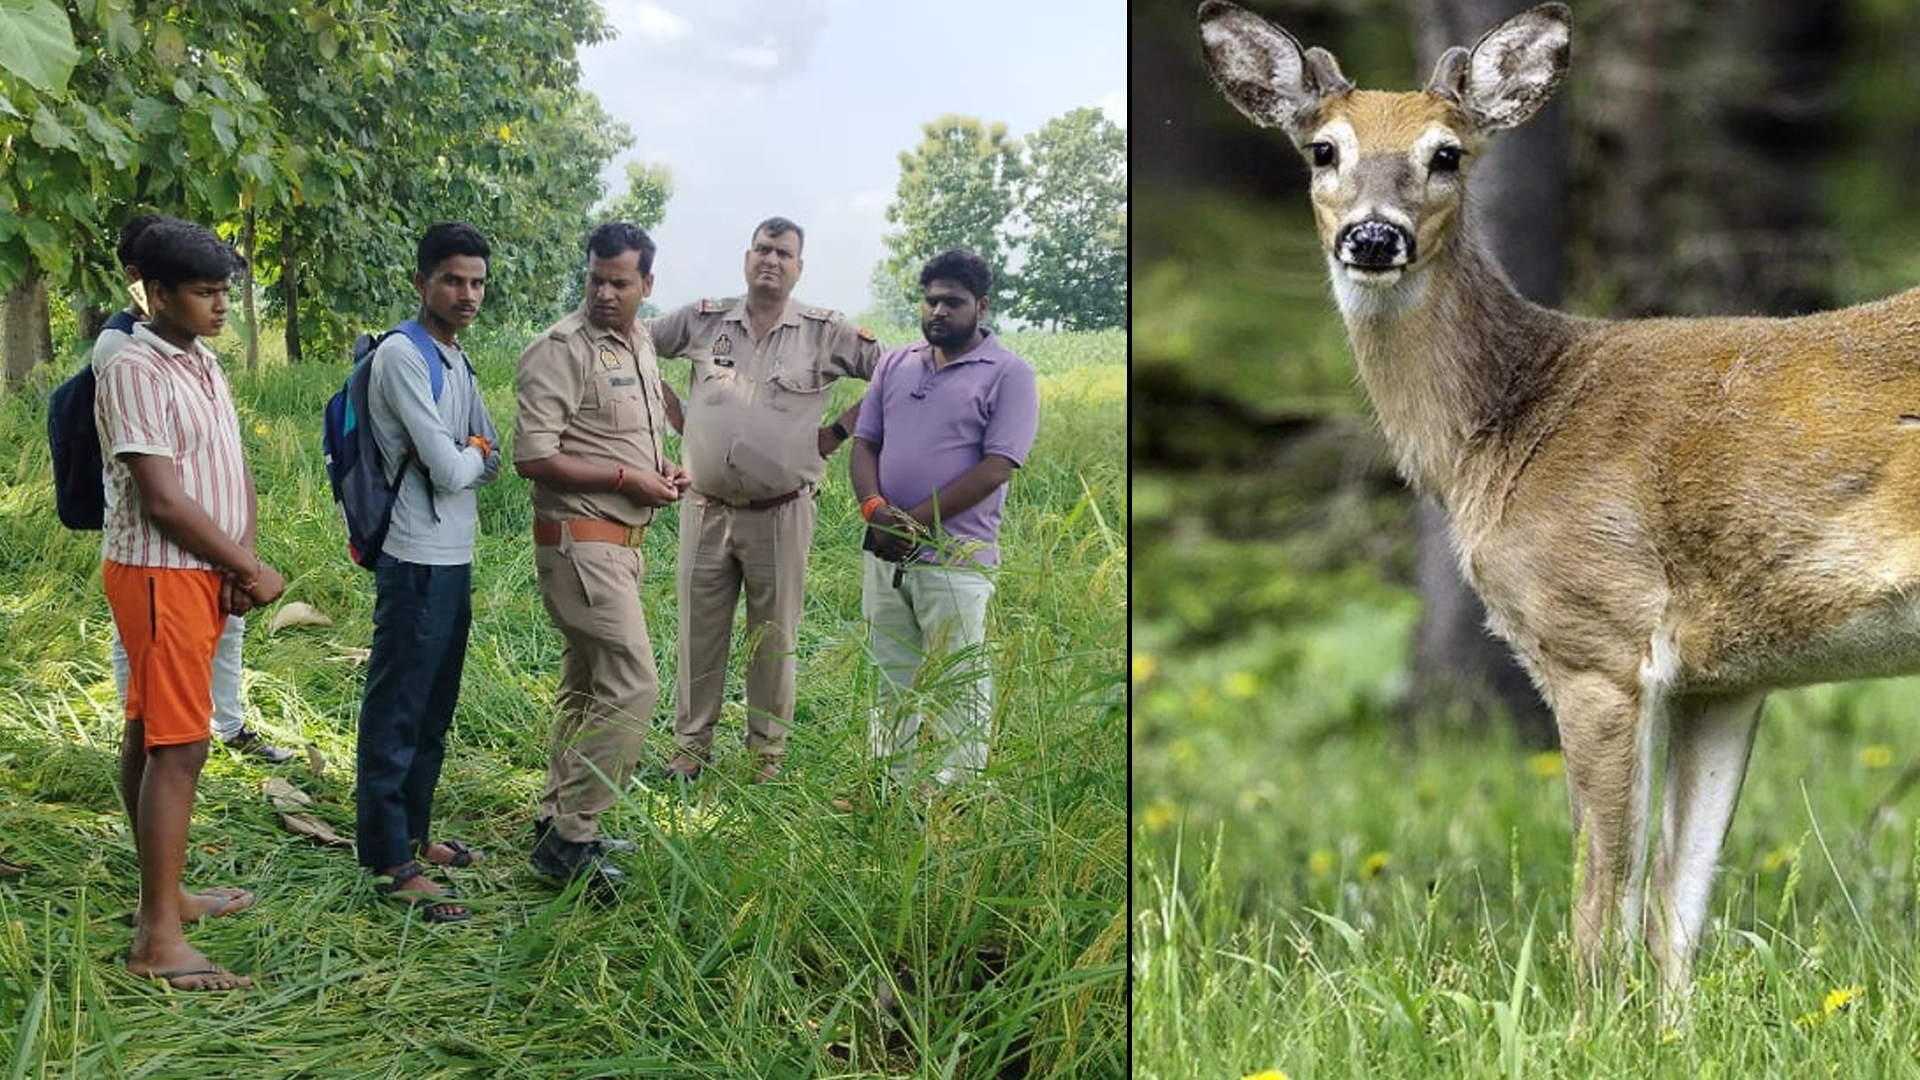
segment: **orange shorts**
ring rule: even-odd
[[[190,744],[210,738],[212,662],[226,622],[218,598],[223,575],[211,570],[129,566],[106,560],[101,567],[106,595],[128,659],[129,673],[124,707],[126,720],[144,724],[144,747]]]

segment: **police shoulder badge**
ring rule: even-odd
[[[704,314],[709,314],[723,312],[729,309],[730,305],[726,299],[704,298],[699,302],[699,311]]]
[[[804,308],[801,313],[804,317],[818,321],[832,322],[840,319],[840,313],[834,310],[815,307],[817,308]]]

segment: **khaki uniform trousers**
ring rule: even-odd
[[[678,584],[679,629],[675,733],[677,747],[696,756],[706,756],[724,699],[734,614],[743,586],[746,594],[746,641],[750,654],[746,669],[747,747],[767,759],[783,758],[795,703],[797,630],[803,606],[806,566],[818,512],[812,491],[765,511],[739,508],[696,494],[681,502]]]
[[[599,838],[598,816],[613,805],[630,780],[657,702],[658,678],[639,591],[645,564],[640,549],[605,543],[577,543],[565,535],[557,545],[535,547],[535,567],[544,606],[563,639],[556,718],[549,751],[547,782],[540,801],[540,816],[549,818],[560,838],[581,844]]]

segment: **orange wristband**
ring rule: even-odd
[[[873,514],[880,507],[886,505],[886,499],[881,495],[876,494],[868,497],[860,503],[860,513],[864,521],[870,521]]]

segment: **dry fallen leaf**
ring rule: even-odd
[[[270,632],[277,632],[290,626],[329,626],[333,623],[329,617],[304,602],[295,601],[281,605],[272,617],[269,626]]]
[[[263,782],[262,790],[277,811],[280,822],[289,832],[310,838],[328,846],[350,847],[352,842],[336,833],[327,823],[304,810],[314,804],[313,798],[281,777],[271,777]]]

